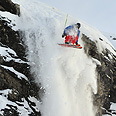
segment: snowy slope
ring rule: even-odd
[[[105,36],[106,37],[107,37],[109,41],[110,41],[115,48],[116,50],[116,41],[115,37],[116,39],[116,34],[108,33],[107,32],[103,32],[103,33]]]
[[[32,67],[32,73],[35,72],[35,77],[37,82],[42,84],[42,88],[45,89],[45,94],[42,99],[42,102],[39,108],[41,110],[42,116],[77,116],[77,114],[80,116],[95,116],[95,112],[92,102],[91,91],[95,93],[97,92],[97,79],[95,70],[96,66],[95,62],[92,62],[92,59],[88,58],[83,49],[80,50],[68,48],[64,48],[56,44],[59,43],[64,43],[64,39],[61,38],[62,33],[64,28],[64,24],[66,16],[67,15],[59,11],[42,3],[37,0],[30,0],[26,1],[22,0],[12,0],[20,5],[21,11],[21,17],[15,16],[8,13],[0,13],[4,16],[9,16],[12,20],[17,25],[12,28],[16,30],[20,29],[24,31],[26,36],[25,43],[28,47],[28,58]],[[97,42],[97,47],[100,52],[106,48],[108,48],[112,53],[116,54],[112,48],[112,45],[106,37],[102,35],[99,31],[76,19],[73,19],[70,15],[68,19],[67,25],[79,22],[82,24],[80,31],[88,36],[93,41]],[[83,42],[80,34],[79,43],[83,46]],[[98,38],[102,38],[102,41]]]

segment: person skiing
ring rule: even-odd
[[[80,23],[75,23],[77,24],[70,25],[64,29],[64,31],[62,35],[62,38],[66,37],[65,38],[65,44],[73,43],[71,44],[75,45],[75,43],[78,47],[80,44],[78,44],[78,39],[80,34],[80,30],[78,29],[82,26],[81,25]]]

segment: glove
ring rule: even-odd
[[[62,34],[62,38],[66,36],[65,34]]]

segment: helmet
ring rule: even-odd
[[[82,24],[78,23],[76,24],[78,29],[82,26],[80,25]]]

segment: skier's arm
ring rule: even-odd
[[[67,28],[65,28],[63,34],[62,33],[62,38],[66,36],[67,35],[66,31],[67,33]]]
[[[62,35],[62,38],[66,36],[65,29]]]
[[[68,33],[66,33],[70,30],[72,30],[70,29],[74,27],[71,26],[69,26],[65,28],[63,34],[62,33],[62,38],[66,36]]]

